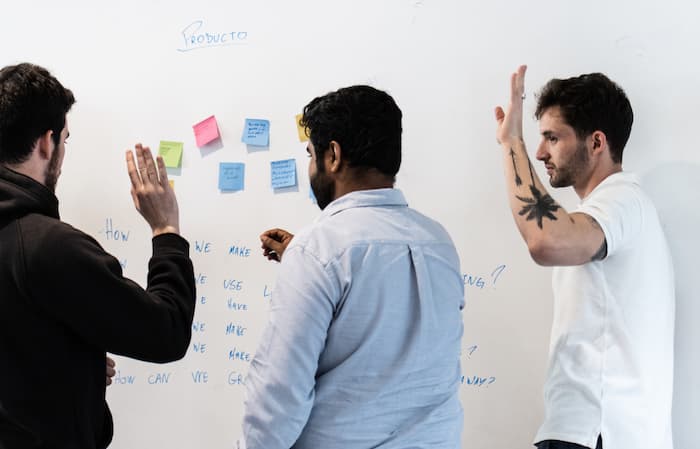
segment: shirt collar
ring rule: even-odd
[[[628,182],[637,185],[641,185],[638,177],[636,174],[628,172],[621,171],[612,174],[608,176],[604,179],[585,197],[580,201],[583,202],[590,198],[593,193],[597,191],[602,187],[619,181],[624,182]]]
[[[409,207],[403,194],[400,190],[393,188],[381,188],[383,189],[360,190],[351,192],[340,197],[329,204],[322,212],[317,221],[323,220],[347,209],[362,207]]]

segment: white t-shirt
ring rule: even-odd
[[[570,442],[593,448],[600,433],[604,449],[671,449],[673,445],[671,428],[675,299],[672,261],[654,205],[641,189],[635,175],[620,172],[609,176],[584,199],[576,211],[592,216],[601,226],[607,242],[606,259],[578,266],[556,267],[553,273],[554,307],[548,374],[545,386],[545,418],[534,442],[551,439]]]

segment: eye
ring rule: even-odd
[[[548,139],[549,142],[553,144],[557,143],[558,142],[558,138],[554,136],[549,136]]]

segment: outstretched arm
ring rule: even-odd
[[[569,213],[551,197],[533,169],[523,138],[522,125],[525,67],[521,65],[511,77],[510,103],[506,112],[500,106],[495,109],[497,125],[497,138],[503,149],[505,176],[511,210],[517,226],[527,245],[531,256],[539,265],[576,265],[603,258],[606,254],[605,237],[598,223],[590,216],[580,213]]]

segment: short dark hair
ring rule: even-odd
[[[35,142],[49,130],[53,131],[53,140],[57,145],[60,141],[60,135],[65,125],[65,116],[75,102],[72,92],[65,87],[43,67],[27,63],[22,63],[17,65],[7,66],[0,70],[0,163],[20,163],[28,159]]]
[[[304,107],[303,114],[299,124],[307,130],[310,139],[315,148],[317,163],[321,170],[323,153],[329,148],[331,140],[338,142],[342,149],[343,158],[348,161],[349,166],[374,168],[386,175],[394,177],[400,168],[401,156],[402,113],[391,96],[387,93],[369,86],[359,85],[343,88],[314,99]]]
[[[552,79],[544,86],[538,95],[538,102],[535,116],[539,120],[546,110],[552,107],[558,106],[566,123],[574,129],[579,139],[583,139],[596,130],[603,131],[608,141],[612,159],[617,163],[621,163],[623,150],[629,138],[633,121],[633,113],[630,102],[622,88],[601,73],[592,73],[566,79]]]

